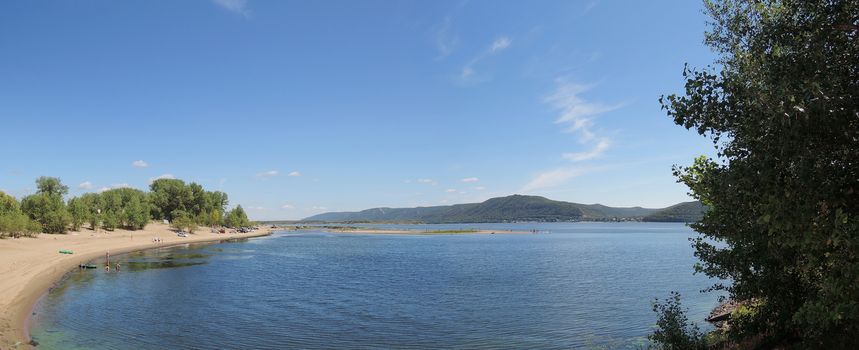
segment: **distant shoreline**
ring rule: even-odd
[[[30,317],[36,302],[70,271],[82,264],[103,257],[109,252],[114,255],[143,250],[168,247],[194,243],[214,242],[270,235],[274,229],[264,228],[251,233],[219,234],[211,233],[208,228],[202,227],[200,232],[185,238],[179,237],[166,225],[158,223],[150,223],[144,230],[132,231],[122,230],[94,232],[87,230],[65,234],[39,234],[36,238],[0,239],[0,349],[25,349],[32,348],[28,331]],[[71,250],[75,254],[60,254],[58,250]],[[155,237],[160,238],[161,243],[152,242]]]
[[[329,228],[323,230],[327,232],[351,234],[388,234],[411,235],[456,235],[479,234],[532,234],[537,232],[514,230],[487,230],[465,229],[435,230],[411,230],[387,229],[353,228],[335,229]]]

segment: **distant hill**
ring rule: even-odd
[[[660,209],[653,209],[638,207],[619,208],[595,204],[590,205],[552,200],[539,196],[512,195],[505,197],[493,198],[480,203],[461,204],[445,206],[406,208],[376,208],[355,212],[332,212],[315,215],[302,220],[305,221],[342,222],[410,222],[433,223],[467,223],[529,221],[547,222],[562,221],[584,221],[641,220],[677,206]],[[668,214],[654,218],[672,218]],[[651,220],[655,221],[672,221],[670,220]]]
[[[700,220],[708,208],[699,201],[693,201],[691,202],[684,202],[668,207],[646,216],[644,216],[643,221],[658,222],[694,222]]]

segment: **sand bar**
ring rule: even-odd
[[[449,235],[472,234],[530,234],[535,232],[508,230],[472,230],[468,229],[434,230],[411,230],[389,229],[354,228],[334,229],[328,228],[330,229],[323,229],[327,232],[340,233],[367,234],[386,234],[409,235]]]
[[[208,228],[203,228],[185,238],[179,237],[166,225],[158,223],[148,224],[145,229],[136,231],[116,230],[112,232],[102,231],[96,232],[86,229],[64,235],[39,234],[37,238],[4,239],[0,240],[0,349],[30,349],[27,327],[30,315],[37,300],[68,272],[78,267],[78,265],[104,256],[108,251],[113,255],[139,250],[183,244],[262,236],[270,234],[271,230],[267,228],[248,233],[219,234],[211,233]],[[59,250],[71,250],[75,254],[60,254]],[[152,243],[156,236],[162,240],[161,244]]]

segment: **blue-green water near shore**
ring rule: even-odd
[[[515,235],[428,235],[424,236],[341,234],[307,231],[276,232],[273,236],[242,241],[149,250],[115,257],[122,264],[122,272],[106,272],[101,269],[74,271],[42,300],[36,308],[31,333],[41,349],[270,349],[297,348],[635,348],[641,345],[656,320],[650,307],[653,297],[665,297],[673,289],[681,292],[692,319],[700,321],[716,303],[717,295],[698,292],[714,282],[691,272],[695,260],[688,238],[695,234],[686,225],[662,223],[525,223],[509,224],[396,226],[425,229],[472,228],[499,230],[543,230],[551,233]]]

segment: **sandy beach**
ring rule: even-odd
[[[272,232],[266,227],[251,233],[216,234],[204,227],[188,237],[179,237],[166,225],[159,223],[148,224],[145,229],[136,231],[116,230],[112,232],[103,231],[95,232],[87,229],[62,235],[39,234],[36,238],[4,239],[0,241],[0,349],[30,349],[27,327],[32,310],[37,300],[68,272],[76,268],[81,264],[102,257],[109,251],[113,255],[132,251],[190,243],[196,243],[267,235]],[[59,250],[71,250],[75,254],[60,254]],[[156,237],[161,239],[161,243],[152,242]]]

